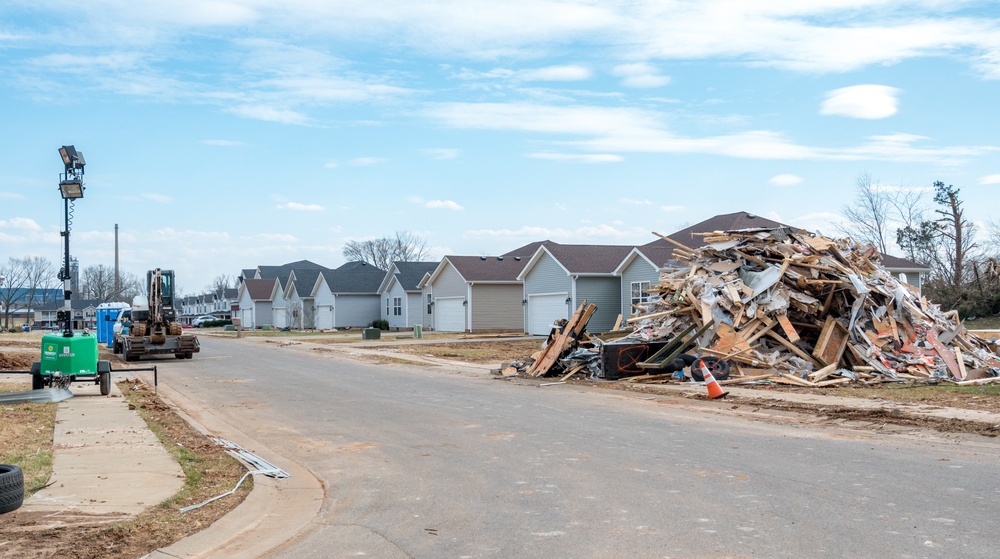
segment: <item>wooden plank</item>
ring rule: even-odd
[[[813,372],[808,375],[810,381],[815,382],[821,381],[831,374],[837,370],[837,365],[838,364],[834,363]]]
[[[781,326],[787,337],[792,343],[800,342],[800,336],[785,314],[778,314],[776,318],[778,322]]]
[[[541,358],[530,366],[526,371],[527,375],[536,377],[545,375],[561,356],[563,352],[571,346],[579,337],[585,328],[590,318],[596,310],[596,306],[583,301],[580,306],[560,332],[545,350]]]
[[[822,367],[827,364],[818,361],[818,359],[806,353],[796,346],[772,330],[768,330],[767,335],[774,339],[800,357],[816,364],[817,366]]]
[[[957,347],[955,347],[954,350],[960,375],[958,378],[961,380],[965,380],[968,375],[961,350]]]
[[[828,315],[825,321],[819,337],[813,351],[813,355],[825,365],[833,365],[839,363],[847,346],[848,340],[848,331],[843,325],[832,316]]]

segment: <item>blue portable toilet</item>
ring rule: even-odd
[[[113,347],[114,333],[114,325],[119,312],[124,309],[130,309],[129,304],[122,302],[113,302],[109,303],[103,303],[97,307],[96,312],[97,339],[98,343],[106,343],[108,348]]]

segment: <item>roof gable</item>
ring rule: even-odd
[[[517,278],[528,262],[528,257],[516,256],[446,256],[445,258],[466,282],[518,282]],[[440,265],[433,274],[438,274],[442,269]],[[432,274],[431,281],[437,277]]]
[[[696,233],[763,228],[767,229],[787,227],[791,226],[743,211],[734,213],[717,215],[689,227],[668,235],[670,239],[690,248],[700,248],[703,244],[703,237],[694,235]],[[675,245],[663,239],[658,239],[642,246],[642,248],[670,247],[672,249]]]

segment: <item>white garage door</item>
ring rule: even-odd
[[[528,333],[534,335],[546,335],[550,333],[553,323],[560,318],[568,318],[568,306],[565,301],[568,295],[564,293],[552,295],[535,295],[529,296],[527,305],[529,317],[528,322]]]
[[[440,298],[435,300],[435,304],[434,308],[436,328],[437,331],[452,332],[465,332],[465,309],[462,298]]]
[[[276,308],[271,310],[273,315],[272,323],[273,327],[279,329],[283,328],[287,325],[286,320],[286,308]]]

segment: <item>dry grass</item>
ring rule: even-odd
[[[180,508],[196,504],[231,490],[247,470],[212,441],[193,429],[143,383],[136,381],[118,383],[121,390],[166,448],[179,462],[185,474],[185,485],[177,495],[128,521],[80,526],[47,526],[52,522],[43,516],[18,510],[4,516],[4,522],[0,527],[0,539],[3,543],[3,556],[33,558],[52,558],[73,557],[79,559],[138,557],[204,529],[241,503],[252,487],[252,479],[247,479],[236,493],[186,513],[179,513]],[[3,429],[13,429],[13,424],[21,424],[20,431],[41,429],[38,418],[24,411],[4,417]],[[46,429],[50,447],[54,422]],[[43,404],[51,407],[53,419],[56,404]],[[8,407],[38,406],[22,404]],[[44,538],[39,537],[39,530],[44,530]]]

